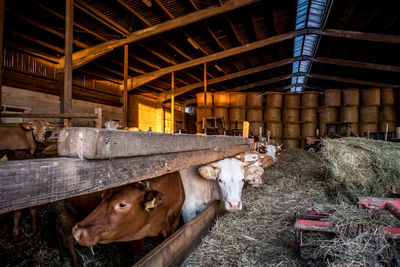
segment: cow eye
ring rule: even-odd
[[[127,207],[125,206],[128,204],[124,203],[121,202],[121,204],[120,202],[118,206],[121,208]]]

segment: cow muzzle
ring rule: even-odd
[[[237,200],[230,200],[225,202],[225,206],[226,210],[231,211],[241,210],[242,208],[242,206],[241,201]]]
[[[91,238],[87,229],[79,227],[79,225],[75,225],[72,230],[72,234],[74,238],[80,245],[85,246],[93,246],[97,244],[98,243],[95,239]]]

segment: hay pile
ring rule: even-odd
[[[340,139],[325,139],[323,142],[324,146],[322,152],[325,166],[330,171],[331,175],[330,183],[333,193],[337,195],[338,199],[355,203],[357,196],[371,196],[382,197],[386,196],[393,185],[400,186],[400,143],[387,142],[355,137],[349,137]]]
[[[329,198],[328,192],[332,188],[327,185],[331,176],[322,161],[322,153],[311,153],[298,149],[289,149],[283,154],[276,165],[266,169],[263,177],[264,185],[259,188],[245,188],[242,195],[243,205],[243,210],[239,212],[228,213],[218,218],[212,230],[202,241],[200,245],[185,262],[183,266],[314,266],[368,266],[381,265],[383,260],[394,256],[398,256],[399,246],[398,242],[386,239],[382,233],[382,226],[400,227],[399,221],[385,211],[375,212],[371,214],[364,210],[357,209],[356,205]],[[294,239],[294,232],[293,228],[295,212],[310,209],[335,211],[329,220],[336,222],[335,235],[319,233],[304,233],[305,240],[310,246],[303,248],[300,254]],[[357,224],[364,224],[365,232],[360,235],[356,234]]]

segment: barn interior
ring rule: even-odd
[[[244,196],[253,208],[264,201],[273,202],[279,209],[291,211],[265,220],[265,226],[276,225],[267,233],[271,238],[256,240],[263,230],[232,235],[238,239],[225,239],[220,232],[212,233],[201,242],[197,255],[193,255],[185,261],[185,266],[240,265],[303,265],[317,254],[310,253],[306,261],[298,255],[295,241],[285,235],[293,235],[293,213],[324,202],[339,213],[338,205],[344,209],[354,206],[358,195],[384,198],[392,186],[400,186],[400,173],[395,166],[399,139],[400,85],[400,13],[396,1],[358,0],[122,0],[0,1],[0,125],[14,125],[40,119],[72,129],[68,134],[76,137],[81,133],[87,134],[89,146],[98,147],[93,135],[109,121],[125,132],[113,149],[93,152],[58,143],[59,156],[51,161],[41,154],[39,159],[28,158],[25,163],[0,156],[6,162],[0,162],[0,214],[7,218],[15,210],[44,204],[152,178],[196,165],[205,164],[245,152],[251,146],[260,152],[260,143],[283,144],[284,152],[277,163],[265,169],[262,188],[248,188]],[[42,240],[53,235],[41,229],[30,244],[25,241],[31,237],[29,219],[23,218],[23,236],[10,238],[10,226],[6,224],[1,228],[0,253],[7,259],[4,266],[14,266],[71,264]],[[377,143],[356,144],[352,138],[343,147],[353,147],[354,151],[343,150],[349,157],[373,162],[375,176],[386,177],[369,183],[378,183],[382,190],[368,189],[358,191],[353,180],[344,186],[333,159],[342,160],[329,145],[343,135],[365,140],[378,139]],[[79,248],[87,266],[131,265],[142,257],[123,254],[127,248],[123,245],[101,247],[92,257],[90,249]],[[217,220],[216,229],[221,232],[232,222],[240,221],[242,226],[257,222],[240,220],[248,213],[255,215],[274,213],[269,209],[251,209],[244,202],[243,211]],[[357,264],[368,258],[367,266],[393,258],[398,245],[395,241],[387,241],[384,260],[371,257],[378,250],[365,250],[369,253],[361,259],[350,258]],[[338,265],[351,263],[339,260],[342,251],[331,247],[317,255],[324,264],[336,264],[326,255],[335,254]],[[227,252],[233,242],[252,243],[251,248],[242,247],[236,252],[243,255],[242,259]],[[303,205],[295,206],[291,201],[278,201],[282,197],[300,200],[307,189],[311,191]],[[43,225],[50,225],[51,212],[44,208],[40,214]],[[284,225],[284,246],[274,235],[279,227],[274,222]],[[205,233],[220,210],[213,205],[209,216]],[[150,240],[146,245],[147,252],[152,250],[161,240]],[[253,199],[253,194],[272,195],[267,199]],[[389,154],[387,166],[375,163]],[[115,256],[116,263],[104,256],[106,250]],[[261,240],[274,246],[275,250],[257,244]],[[284,191],[284,183],[293,185],[297,190]],[[190,252],[185,252],[174,264],[183,262]],[[280,251],[287,249],[284,257],[275,257]],[[361,151],[362,146],[372,152],[368,155]],[[339,125],[346,127],[345,133],[339,133]],[[86,127],[80,132],[75,132],[74,127]],[[361,221],[360,216],[354,214],[354,221]],[[311,168],[322,163],[321,170]],[[97,179],[111,175],[111,180]],[[379,217],[378,223],[389,223]],[[1,150],[11,150],[6,146],[0,146]],[[323,146],[327,148],[311,155]],[[228,249],[218,251],[218,245]],[[296,188],[299,183],[308,186]],[[207,259],[216,254],[214,261]],[[21,194],[28,196],[20,201]]]

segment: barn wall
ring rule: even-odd
[[[31,91],[6,86],[2,86],[2,104],[6,107],[10,108],[23,109],[25,113],[59,113],[60,108],[59,97],[53,95]],[[102,108],[103,116],[103,121],[112,120],[122,120],[123,114],[122,108],[73,99],[72,102],[72,113],[94,113],[94,109],[98,107]],[[94,127],[94,119],[72,119],[72,126],[83,126]],[[3,118],[3,122],[21,122],[23,118]],[[57,121],[57,119],[47,119],[50,121]]]

